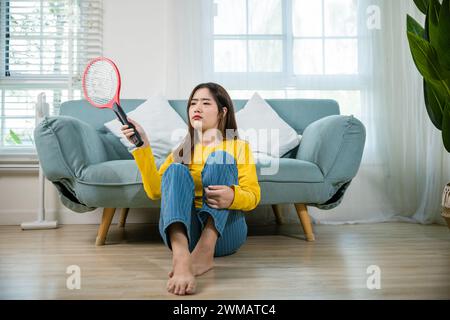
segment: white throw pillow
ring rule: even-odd
[[[160,95],[157,95],[150,98],[133,110],[127,113],[127,116],[139,123],[147,134],[155,158],[164,158],[179,145],[187,133],[187,125],[177,112],[173,109],[165,98]],[[116,119],[115,119],[104,124],[113,134],[119,138],[122,143],[127,147],[129,152],[132,152],[136,147],[129,142],[121,132],[121,128],[122,124]]]
[[[239,138],[249,142],[254,154],[266,154],[273,157],[281,157],[289,151],[296,147],[300,142],[301,136],[281,118],[265,100],[256,92],[242,109],[236,113],[236,119],[238,127]]]

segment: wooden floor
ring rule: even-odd
[[[22,231],[16,226],[0,226],[0,299],[251,299],[450,299],[450,230],[443,226],[429,226],[401,223],[384,223],[378,224],[331,226],[315,225],[316,242],[304,242],[299,226],[284,226],[250,227],[248,241],[236,254],[226,257],[216,258],[216,268],[198,279],[198,294],[191,296],[177,297],[166,292],[167,273],[171,268],[171,255],[160,239],[156,226],[131,224],[122,230],[115,226],[111,227],[105,247],[94,247],[97,225],[65,225],[56,230],[34,231]],[[66,289],[66,267],[77,264],[81,269],[81,290]],[[381,271],[381,289],[369,290],[366,285],[367,269],[371,265],[378,265]]]

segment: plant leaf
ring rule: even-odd
[[[424,79],[423,82],[423,90],[425,98],[425,105],[427,109],[428,116],[429,116],[431,121],[438,130],[442,130],[442,119],[443,111],[445,103],[445,96],[442,95],[439,88],[437,90],[431,83]],[[441,84],[437,80],[435,83]]]
[[[414,34],[415,33],[408,32],[408,39],[413,59],[419,71],[425,79],[430,80],[443,80],[442,72],[440,67],[435,49],[425,40]]]
[[[428,15],[427,13],[428,21],[428,37],[429,41],[433,46],[435,48],[437,47],[439,35],[439,29],[438,31],[439,26],[440,4],[438,0],[430,0],[429,4]]]
[[[450,152],[450,101],[447,101],[446,105],[445,106],[443,115],[442,132],[442,137],[445,149],[449,152]]]
[[[18,144],[22,144],[22,142],[19,136],[11,129],[10,129],[9,133],[11,137],[14,142],[14,143]]]
[[[429,2],[429,0],[414,0],[414,2],[418,8],[422,13],[426,15],[427,13],[428,6]]]
[[[438,36],[436,49],[439,59],[440,64],[445,70],[447,74],[447,78],[450,78],[450,0],[444,0],[441,7],[439,21],[438,32]]]
[[[425,39],[425,29],[413,18],[409,15],[407,15],[407,31],[411,32]]]
[[[427,14],[425,21],[425,31],[424,38],[428,43],[429,41],[429,18]]]

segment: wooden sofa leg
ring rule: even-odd
[[[96,246],[103,246],[105,243],[106,237],[115,212],[116,208],[104,208],[103,213],[102,220],[98,230],[98,232],[96,240]]]
[[[122,227],[121,228],[125,227],[125,225],[129,210],[129,208],[122,208],[121,213],[121,215],[118,223],[118,227]]]
[[[296,203],[295,206],[297,213],[298,216],[302,225],[303,230],[307,241],[315,241],[315,237],[313,231],[311,220],[305,204]]]
[[[277,225],[281,225],[283,224],[283,220],[281,212],[281,206],[276,204],[272,204],[274,205],[271,205],[273,212],[275,216]]]

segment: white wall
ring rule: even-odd
[[[121,98],[145,98],[163,90],[165,78],[163,69],[165,56],[164,51],[164,1],[156,0],[130,0],[124,1],[104,0],[104,48],[103,52],[105,56],[112,58],[117,64],[120,70],[122,79]]]

